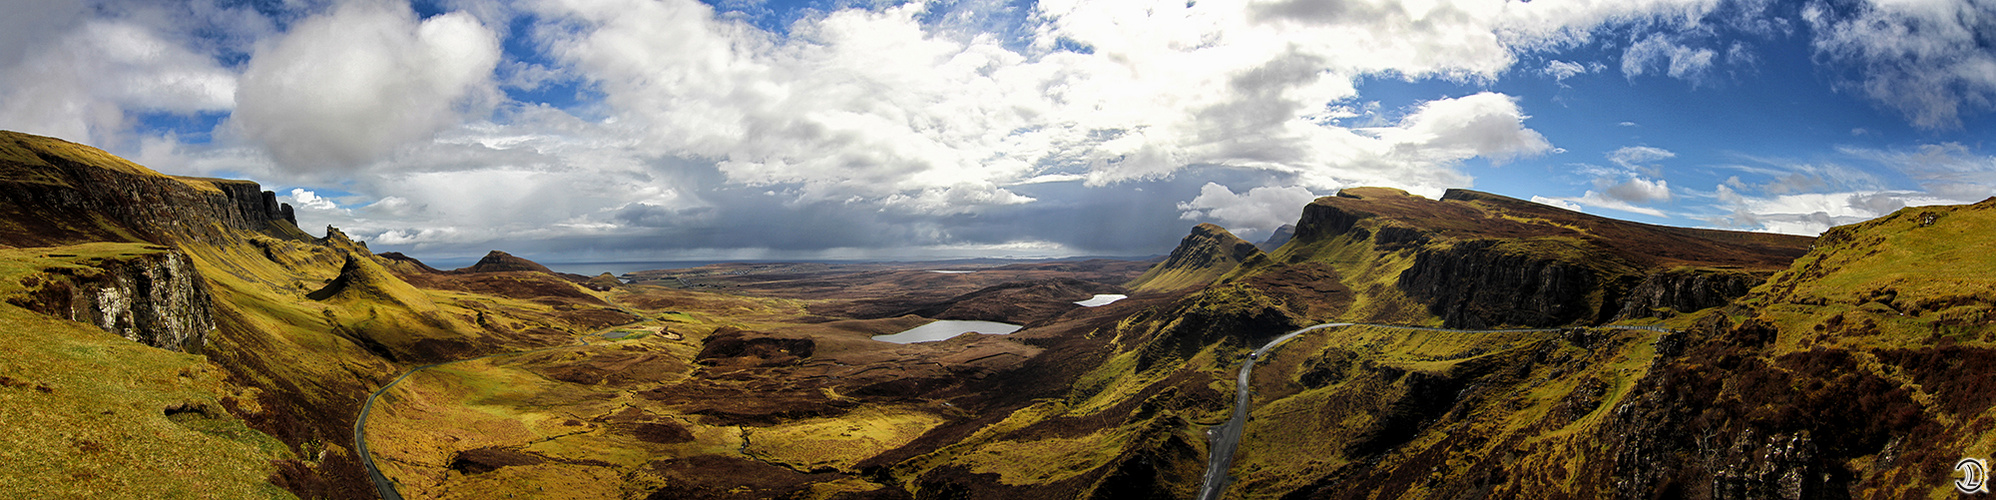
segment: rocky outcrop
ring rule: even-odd
[[[1294,238],[1306,241],[1315,241],[1336,237],[1352,230],[1359,221],[1374,216],[1372,214],[1347,208],[1335,204],[1313,203],[1306,206],[1294,230]],[[1353,198],[1359,195],[1340,192],[1338,197]]]
[[[1135,337],[1140,344],[1136,370],[1146,370],[1153,366],[1191,358],[1197,352],[1216,343],[1227,342],[1244,347],[1258,345],[1298,326],[1296,319],[1275,299],[1251,287],[1235,284],[1223,284],[1209,287],[1184,297],[1170,307],[1147,310],[1127,318],[1128,330],[1124,335],[1137,335],[1143,331],[1148,337]]]
[[[197,353],[207,344],[209,333],[215,330],[213,300],[205,283],[185,256],[176,252],[161,251],[96,262],[90,270],[71,267],[55,268],[23,280],[29,292],[9,300],[16,305],[45,314],[85,322],[139,343],[170,350]]]
[[[1506,253],[1493,248],[1497,242],[1482,240],[1462,243],[1446,249],[1422,251],[1416,254],[1413,265],[1399,276],[1397,286],[1405,293],[1427,304],[1431,313],[1443,319],[1445,326],[1452,328],[1488,328],[1502,325],[1540,327],[1564,325],[1595,318],[1598,299],[1590,298],[1604,281],[1587,267],[1543,257]]]
[[[0,212],[16,224],[0,230],[0,238],[19,246],[54,246],[93,241],[144,241],[164,244],[182,240],[221,241],[232,231],[258,232],[284,237],[299,237],[292,208],[276,201],[275,195],[248,181],[165,176],[93,148],[51,138],[0,131]]]
[[[1203,223],[1194,227],[1166,259],[1129,284],[1130,288],[1140,291],[1158,291],[1194,288],[1206,285],[1242,263],[1265,254],[1252,243],[1243,240],[1218,225]]]
[[[235,212],[243,215],[246,220],[260,223],[282,221],[296,226],[296,219],[294,210],[290,205],[278,202],[274,192],[261,190],[257,183],[238,180],[210,179],[206,181],[222,191],[227,198],[235,205]]]
[[[1672,270],[1648,274],[1638,284],[1623,295],[1616,318],[1663,318],[1726,304],[1746,294],[1750,289],[1764,281],[1764,277],[1743,273],[1735,273],[1704,270]]]
[[[795,363],[814,354],[816,345],[812,339],[802,338],[780,337],[728,327],[721,327],[703,341],[701,351],[694,357],[700,364],[714,366],[781,366]]]

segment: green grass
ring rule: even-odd
[[[82,323],[48,317],[6,303],[0,306],[0,366],[0,422],[6,422],[7,432],[0,434],[0,460],[9,470],[0,476],[0,496],[11,498],[291,498],[266,480],[274,471],[271,460],[293,458],[284,444],[265,434],[250,429],[224,411],[223,398],[242,396],[225,383],[221,371],[201,356],[173,352],[138,344]],[[65,268],[80,275],[93,272],[92,262],[118,259],[162,251],[148,245],[107,243],[68,247],[0,250],[0,296],[22,293],[21,280],[51,268]],[[167,408],[199,408],[168,416]]]
[[[1354,301],[1348,308],[1333,315],[1304,318],[1309,323],[1344,321],[1415,325],[1440,325],[1440,320],[1427,312],[1426,308],[1404,294],[1397,286],[1400,275],[1414,264],[1413,251],[1389,251],[1378,249],[1368,234],[1376,231],[1388,222],[1369,218],[1357,225],[1366,232],[1353,231],[1331,238],[1285,245],[1268,260],[1237,269],[1220,281],[1225,282],[1245,281],[1261,274],[1284,272],[1288,265],[1311,263],[1329,267],[1352,292]]]
[[[1813,346],[1910,347],[1937,340],[1976,345],[1996,345],[1996,335],[1988,327],[1996,316],[1990,304],[1996,303],[1996,238],[1996,211],[1983,205],[1905,208],[1892,215],[1861,224],[1836,228],[1819,240],[1818,247],[1760,287],[1746,303],[1761,309],[1764,317],[1775,323],[1782,333],[1779,344],[1786,349],[1804,350]]]
[[[1030,441],[997,440],[956,456],[956,463],[969,469],[974,473],[996,474],[1000,483],[1016,486],[1044,484],[1064,480],[1105,466],[1124,448],[1130,444],[1132,433],[1126,428],[1111,428],[1072,438],[1053,438]]]
[[[1535,475],[1554,468],[1575,469],[1599,456],[1583,448],[1606,418],[1607,412],[1626,397],[1653,357],[1654,332],[1597,332],[1606,348],[1582,349],[1543,333],[1436,333],[1357,327],[1331,330],[1292,341],[1258,365],[1255,378],[1257,403],[1232,474],[1239,478],[1238,492],[1248,498],[1287,493],[1361,462],[1376,471],[1411,466],[1455,477],[1467,473],[1486,456],[1508,455],[1506,470]],[[1405,398],[1436,397],[1411,391],[1390,369],[1439,376],[1463,376],[1468,366],[1487,361],[1502,367],[1514,366],[1540,352],[1549,352],[1543,362],[1527,364],[1529,371],[1511,376],[1499,371],[1480,375],[1457,404],[1467,404],[1430,423],[1410,440],[1377,458],[1345,455],[1348,447],[1373,431],[1389,408]],[[1589,379],[1603,380],[1608,386],[1597,405],[1566,425],[1551,427],[1546,422],[1552,410]],[[1355,362],[1344,375],[1317,389],[1302,386],[1299,377],[1310,360],[1347,352]],[[1564,481],[1536,478],[1517,481],[1542,491],[1572,491],[1571,474]],[[1438,445],[1452,447],[1441,464],[1428,463],[1419,454]],[[1410,496],[1429,495],[1416,485]]]
[[[152,177],[164,177],[158,173],[96,148],[52,138],[9,131],[0,131],[0,177],[12,182],[21,182],[68,186],[67,182],[59,175],[53,174],[52,165],[38,153],[44,153],[122,173]]]

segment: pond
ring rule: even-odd
[[[986,334],[1009,334],[1020,330],[1023,326],[1011,324],[987,321],[939,320],[895,334],[875,336],[871,339],[888,342],[908,344],[913,343],[945,340],[967,332],[976,332]]]

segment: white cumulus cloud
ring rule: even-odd
[[[1611,199],[1634,204],[1643,203],[1649,203],[1668,200],[1672,197],[1666,181],[1640,178],[1631,178],[1623,182],[1607,187],[1602,194]]]
[[[125,138],[126,121],[134,112],[188,113],[231,110],[237,84],[235,75],[213,59],[146,26],[119,20],[94,19],[81,22],[74,30],[50,40],[19,40],[26,45],[4,48],[18,64],[0,68],[0,123],[13,130],[112,144]],[[60,22],[62,12],[54,12],[46,22]],[[41,12],[31,8],[25,14]]]
[[[419,20],[407,5],[360,0],[293,24],[290,31],[256,51],[243,75],[232,120],[242,134],[267,149],[278,163],[291,168],[352,167],[378,160],[399,147],[427,139],[464,118],[464,110],[491,99],[493,71],[500,57],[497,35],[469,14],[456,12]]]
[[[1242,237],[1296,222],[1304,206],[1317,198],[1309,189],[1295,186],[1283,187],[1256,187],[1238,194],[1222,184],[1208,182],[1202,187],[1199,196],[1190,201],[1177,204],[1183,220],[1214,220]]]

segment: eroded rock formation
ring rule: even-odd
[[[94,269],[54,268],[47,274],[29,278],[28,293],[11,301],[17,305],[49,315],[85,322],[140,343],[170,350],[197,353],[207,344],[207,335],[215,329],[213,300],[205,283],[184,255],[169,250],[99,261]]]

